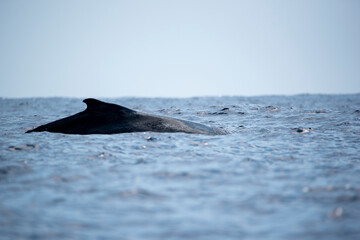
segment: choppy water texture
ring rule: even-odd
[[[30,128],[82,111],[86,106],[79,99],[57,98],[13,99],[0,99],[0,239],[7,239],[349,239],[360,239],[360,95],[353,95],[311,95],[263,97],[225,97],[174,99],[148,99],[132,98],[102,99],[143,112],[188,120],[224,128],[231,132],[227,135],[213,136],[179,133],[133,133],[109,135],[67,135],[47,132],[24,134]]]

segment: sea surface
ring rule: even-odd
[[[360,94],[350,95],[314,95],[239,97],[208,97],[177,99],[155,98],[124,98],[100,99],[147,113],[197,122],[226,129],[230,134],[214,136],[180,133],[131,133],[108,135],[69,135],[45,132],[25,134],[31,128],[83,111],[86,106],[79,98],[48,98],[0,99],[0,239],[180,239],[204,239],[208,240],[245,239],[360,239]]]

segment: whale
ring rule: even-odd
[[[84,111],[46,124],[27,131],[26,133],[39,132],[45,131],[54,133],[73,134],[85,135],[90,134],[112,134],[138,132],[170,132],[168,133],[179,132],[194,134],[219,135],[226,134],[226,131],[220,128],[213,127],[189,121],[159,116],[151,115],[139,112],[116,104],[104,102],[93,98],[87,98],[82,101],[88,106]]]

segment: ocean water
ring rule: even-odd
[[[230,134],[215,136],[179,133],[132,133],[108,135],[69,135],[45,132],[25,134],[26,130],[86,109],[82,99],[62,98],[0,99],[0,239],[221,239],[360,239],[360,94],[350,95],[315,95],[240,97],[209,97],[178,99],[156,99],[130,98],[100,99],[128,107],[142,112],[193,121],[226,129]]]

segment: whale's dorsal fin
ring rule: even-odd
[[[83,101],[87,106],[86,112],[87,111],[112,111],[110,110],[116,111],[120,111],[126,114],[134,113],[135,111],[122,106],[110,103],[103,102],[99,100],[92,98],[88,98],[83,100]]]

